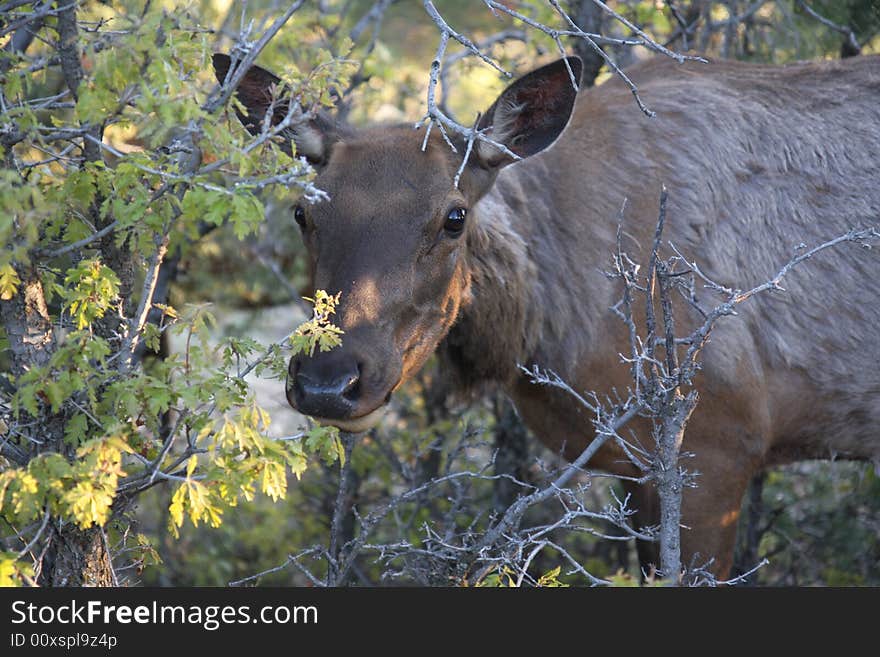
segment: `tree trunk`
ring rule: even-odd
[[[602,34],[603,10],[591,0],[569,0],[569,15],[584,32],[596,34]],[[583,60],[583,70],[581,82],[581,88],[588,88],[593,86],[601,68],[604,64],[604,58],[585,39],[577,38],[573,44],[574,51]]]
[[[659,449],[659,470],[657,474],[657,482],[660,504],[660,567],[662,576],[675,586],[680,583],[682,570],[680,533],[681,519],[681,502],[683,483],[679,463],[679,455],[686,425],[696,405],[697,395],[694,390],[685,396],[672,392],[673,398],[665,410],[660,424]]]
[[[740,523],[737,549],[734,561],[732,576],[740,576],[754,568],[759,560],[759,546],[764,533],[762,525],[764,515],[763,496],[763,489],[766,478],[766,472],[761,472],[751,480],[746,498],[745,507],[743,515],[744,521]],[[754,575],[747,580],[746,584],[754,583]]]
[[[35,271],[23,271],[19,268],[18,272],[22,280],[16,295],[8,301],[0,301],[0,318],[7,333],[11,355],[11,370],[14,375],[19,376],[35,366],[41,366],[47,364],[51,354],[50,349],[53,343],[53,331],[46,304],[42,285]]]
[[[66,522],[63,526],[53,525],[47,548],[41,562],[38,582],[39,586],[60,587],[110,587],[116,585],[115,578],[109,553],[106,546],[102,529],[95,527],[84,530]]]
[[[529,451],[528,432],[510,400],[500,392],[496,398],[494,406],[496,421],[494,432],[495,459],[494,470],[496,475],[507,475],[522,481],[525,477],[524,469],[528,461]],[[499,478],[494,481],[493,492],[493,508],[501,514],[514,502],[523,489],[509,478]]]
[[[38,583],[43,586],[114,586],[114,576],[102,529],[81,530],[69,522],[60,527],[55,520],[51,526],[48,542],[38,565]],[[54,346],[54,335],[42,285],[36,272],[18,267],[22,281],[16,295],[8,301],[0,301],[0,318],[8,336],[12,374],[18,376],[36,366],[43,366],[48,363]],[[46,449],[63,450],[64,417],[52,414],[45,408],[36,420],[36,430]],[[31,455],[23,454],[22,467]]]

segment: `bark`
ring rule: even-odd
[[[350,570],[342,570],[341,567],[347,556],[345,548],[354,538],[356,527],[356,519],[353,512],[359,491],[360,479],[351,464],[351,457],[354,446],[361,435],[341,432],[340,439],[344,446],[345,460],[340,465],[338,484],[334,501],[329,501],[332,495],[328,495],[325,503],[330,505],[331,515],[327,585],[337,587],[344,586],[351,573]],[[335,466],[330,466],[327,471],[332,471]]]
[[[54,332],[48,312],[42,285],[35,270],[25,270],[19,266],[19,274],[22,280],[17,293],[12,299],[0,302],[0,320],[6,331],[9,343],[9,370],[15,378],[32,368],[46,365],[49,361],[54,343]],[[11,458],[18,466],[25,466],[41,442],[45,449],[63,449],[64,417],[47,415],[39,418],[39,425],[29,429],[40,442],[23,441],[19,447],[10,442],[4,443],[2,450],[3,455]],[[14,378],[7,391],[10,395],[15,393]]]
[[[78,100],[78,88],[84,76],[80,51],[78,42],[79,38],[76,16],[76,5],[73,4],[59,13],[57,27],[59,36],[58,51],[62,72],[66,83],[74,98]],[[102,131],[101,127],[97,126],[89,134],[97,139],[97,143],[87,139],[83,139],[83,151],[87,161],[97,161],[102,159],[100,143]]]
[[[495,454],[495,475],[508,475],[522,481],[525,474],[523,470],[528,461],[529,453],[528,432],[518,415],[511,401],[500,393],[494,405],[496,420],[494,432]],[[494,479],[493,498],[493,507],[498,513],[502,513],[515,502],[517,497],[523,491],[516,483],[506,478]]]
[[[134,262],[126,242],[118,246],[116,237],[112,231],[100,240],[99,247],[103,263],[117,274],[120,282],[117,312],[107,314],[95,322],[94,329],[97,335],[109,339],[114,346],[118,344],[126,331],[125,319],[129,314],[134,281]],[[75,4],[58,14],[58,31],[59,35],[58,52],[64,79],[74,98],[78,98],[78,89],[84,77]],[[103,136],[103,125],[93,125],[83,139],[82,150],[85,162],[103,162],[103,154],[100,146]],[[91,219],[100,231],[114,220],[111,216],[101,216],[100,207],[103,200],[99,195],[90,208]]]
[[[44,586],[108,586],[113,584],[113,572],[100,529],[81,530],[72,525],[53,527],[48,545],[41,561],[38,583]],[[34,272],[28,272],[14,298],[0,303],[0,316],[9,338],[12,372],[18,376],[31,367],[45,365],[49,360],[53,343],[53,329],[48,313],[41,283]],[[45,445],[60,445],[63,435],[63,420],[55,416],[40,417],[40,433]]]
[[[43,586],[111,586],[114,582],[112,567],[100,527],[82,531],[71,523],[62,526],[54,525],[39,567],[38,583]],[[19,376],[30,368],[47,364],[51,355],[54,342],[53,328],[49,317],[41,282],[34,271],[25,272],[17,294],[10,300],[0,302],[0,317],[7,332],[11,357],[11,372]],[[43,449],[63,449],[63,416],[44,413],[39,419],[38,431],[43,442]]]
[[[585,32],[598,34],[602,33],[603,10],[591,0],[570,0],[568,13],[577,25]],[[581,82],[581,88],[588,88],[593,86],[601,68],[604,64],[604,60],[585,39],[576,39],[573,45],[575,52],[583,60],[583,70]]]
[[[9,301],[0,301],[0,316],[7,333],[11,355],[11,370],[17,377],[32,367],[45,365],[49,359],[54,338],[52,325],[49,317],[42,285],[35,271],[18,272],[22,280],[17,294]]]
[[[48,569],[44,566],[45,585],[58,586],[111,586],[115,584],[111,560],[105,545],[103,530],[99,528],[83,530],[70,526],[53,533],[49,551],[46,556]],[[111,231],[100,240],[99,247],[103,263],[117,274],[119,281],[119,294],[116,312],[107,314],[95,322],[94,329],[96,334],[109,340],[114,347],[119,344],[126,330],[126,318],[130,309],[134,278],[134,262],[126,243],[117,246],[115,234]],[[58,14],[59,52],[64,78],[74,97],[78,96],[78,88],[84,76],[75,5]],[[83,138],[83,154],[86,162],[102,162],[103,154],[100,145],[103,139],[103,125],[92,126],[88,134],[93,139]],[[102,229],[114,221],[112,216],[101,216],[100,207],[104,199],[97,196],[90,209],[90,215],[96,227]]]
[[[696,405],[697,395],[695,391],[691,391],[686,397],[677,393],[664,412],[660,426],[659,447],[659,464],[657,482],[660,504],[660,568],[662,575],[674,585],[679,585],[682,570],[680,536],[681,514],[681,503],[683,483],[678,461],[686,424]]]
[[[102,529],[95,527],[83,530],[70,523],[62,526],[53,526],[48,546],[40,567],[40,573],[37,581],[40,586],[57,587],[108,587],[116,585],[109,552],[106,546]]]
[[[766,478],[766,472],[761,472],[752,479],[748,490],[743,514],[745,522],[740,524],[738,542],[732,575],[736,577],[752,570],[759,561],[758,553],[760,542],[764,534],[762,522],[764,516],[763,489]],[[750,578],[746,583],[751,584],[754,578]]]
[[[38,584],[45,586],[111,586],[116,583],[102,528],[82,530],[73,524],[54,520],[39,563]],[[12,373],[17,376],[34,367],[47,365],[54,350],[54,333],[42,286],[35,269],[24,270],[20,267],[18,273],[22,281],[14,299],[0,302],[0,315],[9,340]],[[57,14],[58,53],[65,82],[75,98],[83,76],[76,18],[76,2]],[[69,452],[63,445],[64,414],[52,414],[44,408],[37,418],[33,431],[40,437],[41,451],[56,450],[62,453]],[[127,253],[113,245],[111,235],[104,255],[105,263],[114,268],[125,286],[130,290],[133,270]],[[98,142],[83,139],[82,151],[85,161],[100,161],[102,126],[94,126],[88,131]],[[100,221],[98,201],[93,209],[95,223],[100,229],[108,220]],[[108,333],[117,333],[121,318],[116,316]],[[124,307],[122,298],[120,310]]]

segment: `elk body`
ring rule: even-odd
[[[290,361],[288,399],[300,411],[354,432],[376,423],[392,392],[438,350],[465,385],[490,380],[504,385],[524,421],[545,445],[573,459],[594,436],[589,416],[566,392],[532,384],[517,365],[552,370],[577,390],[626,390],[631,372],[618,355],[629,351],[627,328],[609,309],[621,298],[621,284],[604,276],[616,247],[618,217],[625,198],[624,247],[634,261],[648,262],[661,184],[670,190],[665,236],[717,282],[744,290],[771,277],[795,252],[796,244],[819,244],[852,228],[880,225],[880,57],[863,57],[840,61],[773,67],[728,63],[678,65],[664,59],[651,60],[627,71],[657,116],[646,118],[624,86],[615,80],[576,95],[562,59],[516,80],[484,115],[479,126],[522,158],[519,162],[486,143],[477,144],[456,188],[453,182],[464,148],[454,153],[435,130],[422,151],[424,133],[407,126],[378,126],[355,130],[322,116],[300,123],[288,136],[319,170],[316,184],[331,200],[297,208],[291,218],[301,224],[315,287],[342,294],[337,323],[346,331],[341,348]],[[786,293],[756,297],[716,327],[696,380],[701,399],[688,425],[683,449],[694,454],[686,467],[699,472],[698,487],[684,492],[682,557],[715,557],[713,569],[722,576],[729,571],[741,498],[751,477],[765,467],[803,459],[837,457],[880,461],[880,259],[853,247],[820,254],[786,278]],[[246,126],[257,132],[271,106],[277,123],[286,113],[286,103],[271,103],[276,77],[254,66],[239,87]],[[618,448],[609,442],[589,465],[620,475],[641,475]],[[633,490],[641,522],[656,522],[655,492],[648,486]],[[676,311],[682,335],[700,319],[684,305]],[[219,54],[214,63],[222,79],[231,62]],[[579,74],[580,60],[567,60]]]

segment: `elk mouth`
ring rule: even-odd
[[[369,430],[378,424],[386,412],[388,404],[384,402],[381,406],[366,414],[356,418],[340,419],[332,419],[317,417],[312,417],[312,419],[322,425],[327,425],[334,426],[342,431],[352,433],[360,433]]]

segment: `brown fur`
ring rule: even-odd
[[[293,377],[301,366],[332,372],[342,358],[362,365],[360,398],[347,417],[366,417],[442,343],[441,352],[467,383],[496,380],[508,389],[523,419],[546,445],[573,458],[593,437],[589,415],[566,393],[533,385],[516,370],[519,364],[553,370],[577,389],[606,393],[627,388],[630,372],[617,355],[628,350],[625,326],[608,310],[622,296],[620,286],[602,275],[611,263],[619,211],[626,198],[625,248],[634,260],[645,263],[656,220],[659,191],[664,183],[670,191],[666,237],[720,283],[746,289],[768,278],[793,256],[797,243],[818,244],[851,228],[880,225],[880,57],[861,57],[843,61],[773,67],[728,63],[678,65],[660,58],[628,70],[658,117],[646,118],[618,79],[581,93],[564,133],[547,149],[567,120],[564,66],[551,65],[513,83],[480,124],[490,128],[497,107],[504,126],[495,134],[533,156],[504,168],[497,149],[477,149],[457,191],[451,184],[459,159],[435,132],[422,153],[422,134],[403,127],[376,127],[362,132],[336,131],[316,161],[327,162],[315,181],[332,199],[310,209],[306,233],[316,287],[343,292],[340,319],[347,333],[339,350],[290,364]],[[751,476],[767,465],[832,456],[880,460],[880,264],[875,253],[850,245],[816,256],[783,281],[788,291],[751,300],[736,317],[722,319],[705,351],[697,384],[701,400],[687,428],[684,449],[695,454],[686,467],[700,473],[698,488],[683,493],[683,559],[715,557],[714,570],[723,576],[729,569],[741,497]],[[621,475],[637,474],[617,448],[607,447],[590,464]],[[443,233],[444,216],[456,204],[471,208],[465,235],[454,239]],[[641,522],[657,522],[653,489],[635,489]],[[679,333],[685,335],[698,319],[687,306],[676,308]]]

